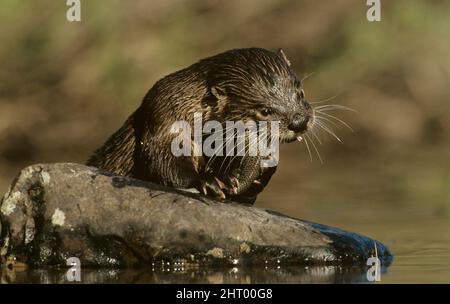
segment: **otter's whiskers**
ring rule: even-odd
[[[330,135],[334,138],[341,143],[343,143],[340,137],[336,133],[332,128],[339,128],[339,124],[347,128],[353,132],[353,128],[346,122],[342,119],[328,112],[334,110],[344,110],[348,111],[357,112],[353,109],[342,105],[334,104],[329,104],[325,105],[321,105],[314,108],[314,115],[312,123],[310,128],[307,133],[297,136],[297,140],[300,142],[304,142],[307,149],[310,157],[310,161],[312,162],[312,156],[310,144],[315,151],[320,162],[323,164],[323,160],[321,156],[318,148],[315,141],[320,145],[322,145],[322,141],[316,131],[321,131],[326,133]],[[316,102],[310,102],[313,104],[317,104],[328,101],[335,98],[337,96],[333,96],[324,100]]]

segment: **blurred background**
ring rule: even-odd
[[[193,63],[200,59],[229,49],[255,46],[271,49],[283,48],[300,78],[310,75],[305,81],[307,99],[348,106],[358,112],[336,111],[332,112],[350,124],[355,132],[330,124],[344,143],[340,143],[329,136],[323,136],[323,144],[318,146],[324,165],[314,156],[312,163],[304,144],[298,143],[282,146],[279,170],[256,204],[298,217],[363,233],[376,238],[388,245],[395,254],[394,264],[382,280],[389,282],[450,282],[450,144],[450,1],[381,1],[381,22],[368,22],[366,1],[356,0],[299,1],[295,0],[163,1],[82,1],[81,22],[67,22],[65,1],[43,0],[37,1],[3,0],[0,5],[0,192],[4,193],[16,174],[26,165],[45,162],[82,162],[114,132],[139,105],[144,95],[159,78]]]

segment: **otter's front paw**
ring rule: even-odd
[[[241,170],[239,169],[234,169],[231,175],[227,176],[225,179],[226,186],[225,189],[228,195],[235,195],[237,194],[240,187],[240,184],[239,179],[241,175]]]
[[[223,189],[225,189],[225,184],[217,178],[212,176],[210,176],[205,179],[199,181],[198,186],[198,190],[205,195],[224,200],[226,197],[225,193],[224,193]]]

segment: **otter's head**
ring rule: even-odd
[[[293,142],[312,127],[314,116],[314,110],[306,99],[301,82],[296,76],[282,50],[275,53],[264,49],[250,48],[233,50],[202,60],[208,64],[207,79],[211,97],[215,98],[220,108],[218,112],[222,113],[224,119],[228,120],[279,121],[280,142]]]

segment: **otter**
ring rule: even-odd
[[[201,113],[203,122],[214,120],[220,122],[239,120],[244,121],[277,121],[279,128],[279,142],[286,143],[302,139],[301,135],[309,130],[314,119],[314,110],[305,97],[302,81],[298,79],[282,49],[275,52],[260,48],[247,48],[230,50],[201,60],[195,64],[166,76],[155,83],[145,96],[140,106],[126,121],[123,126],[108,139],[87,161],[87,165],[110,171],[115,174],[139,179],[181,189],[195,188],[203,194],[221,199],[229,199],[243,203],[253,203],[258,195],[265,187],[276,170],[276,166],[263,168],[258,164],[259,156],[246,156],[237,157],[175,156],[171,152],[171,143],[176,135],[171,132],[171,127],[175,121],[186,121],[192,125],[194,113]]]

